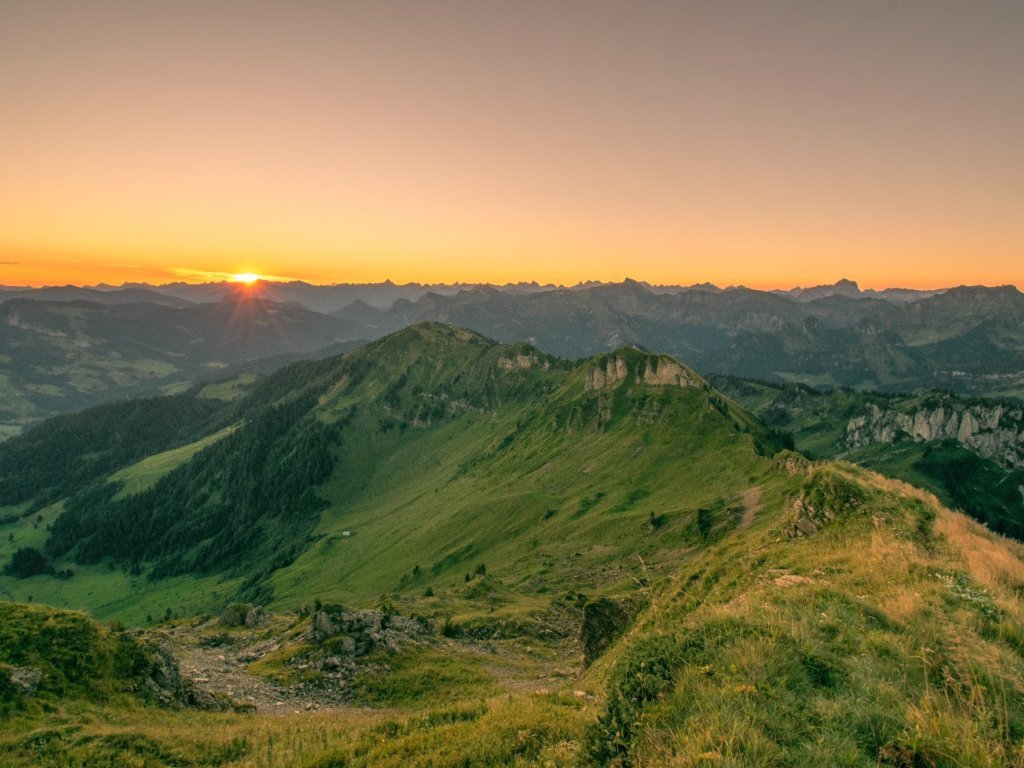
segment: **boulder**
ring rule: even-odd
[[[247,617],[254,608],[251,604],[243,603],[234,603],[226,606],[218,620],[222,626],[231,627],[245,626]]]
[[[321,641],[339,633],[342,629],[335,622],[332,617],[327,611],[321,610],[315,614],[312,620],[312,627],[311,634],[314,640]]]
[[[11,667],[9,671],[9,680],[12,687],[19,693],[26,696],[31,696],[35,694],[38,688],[42,675],[41,669],[31,667]]]

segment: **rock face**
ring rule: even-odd
[[[636,607],[624,601],[600,598],[586,603],[583,608],[583,617],[579,633],[579,639],[584,655],[584,663],[587,667],[606,650],[628,627],[636,614]]]
[[[503,357],[498,360],[498,366],[503,369],[528,369],[538,364],[538,356],[531,354],[527,355],[522,353],[518,353],[510,357]],[[543,366],[545,370],[549,367],[546,361]]]
[[[585,385],[587,391],[610,389],[614,388],[623,382],[628,374],[628,369],[625,362],[622,358],[617,356],[608,359],[604,367],[597,366],[589,371]]]
[[[399,651],[402,645],[423,640],[428,634],[427,629],[420,621],[393,614],[388,614],[375,610],[350,611],[340,606],[325,606],[313,615],[311,628],[308,633],[308,639],[321,644],[333,638],[341,638],[334,645],[343,653],[354,656],[365,655],[376,649],[383,649],[390,653]]]
[[[867,413],[848,420],[843,446],[853,449],[877,443],[890,443],[907,438],[922,441],[950,439],[1007,469],[1024,467],[1024,408],[999,403],[993,404],[980,403],[966,404],[948,398],[930,407],[922,407],[912,411],[884,410],[873,404],[868,407]]]
[[[643,383],[650,385],[673,386],[685,387],[699,386],[703,383],[697,376],[674,360],[666,357],[660,357],[653,361],[647,360],[643,376]]]
[[[181,674],[180,667],[169,645],[162,641],[141,640],[147,650],[148,672],[144,684],[138,692],[150,695],[163,705],[180,705],[209,710],[224,710],[229,708],[229,703],[198,687],[192,681]],[[133,633],[134,638],[141,638],[141,634]]]
[[[705,382],[695,373],[668,356],[649,356],[643,362],[641,372],[639,364],[635,364],[637,368],[635,376],[636,382],[656,386],[701,387]],[[588,372],[584,390],[589,391],[613,389],[623,383],[630,375],[629,367],[625,359],[619,355],[614,355],[601,364],[597,365]]]
[[[234,603],[225,607],[217,622],[225,627],[236,627],[244,625],[247,616],[253,609],[252,605],[245,603]]]

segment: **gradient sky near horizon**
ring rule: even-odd
[[[218,279],[240,271],[313,282],[575,281],[632,277],[656,283],[710,282],[772,288],[825,283],[846,275],[869,287],[1024,283],[1024,3],[1019,0],[765,0],[422,2],[301,0],[274,2],[4,0],[0,10],[0,285]]]

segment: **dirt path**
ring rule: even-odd
[[[761,502],[763,491],[763,487],[757,486],[749,489],[740,495],[740,499],[744,507],[744,511],[736,530],[739,531],[745,530],[750,527],[757,515],[764,508]]]

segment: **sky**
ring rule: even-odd
[[[199,281],[246,273],[313,282],[550,282],[570,284],[586,279],[787,287],[854,278],[864,287],[1024,284],[1024,3],[1019,0],[631,0],[561,0],[200,2],[3,0],[0,11],[0,285]]]

